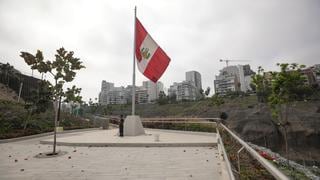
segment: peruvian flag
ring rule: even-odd
[[[145,29],[137,17],[136,19],[136,35],[135,33],[136,40],[135,44],[136,48],[135,53],[137,61],[138,68],[142,74],[143,74],[149,79],[154,82],[157,82],[160,78],[166,69],[169,64],[170,60],[170,59],[166,54],[158,45],[152,38]]]

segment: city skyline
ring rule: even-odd
[[[174,1],[169,3],[156,1],[107,1],[40,1],[14,1],[2,0],[0,4],[0,62],[9,63],[22,72],[31,75],[31,70],[19,56],[21,50],[33,53],[38,49],[43,51],[46,59],[53,59],[55,50],[63,46],[68,50],[74,51],[76,57],[79,57],[87,68],[79,72],[73,84],[82,88],[82,95],[86,101],[90,98],[98,97],[101,80],[113,81],[116,86],[131,85],[132,81],[133,7],[137,5],[139,18],[152,36],[156,40],[172,59],[170,65],[160,80],[168,88],[174,82],[181,82],[184,78],[184,72],[195,70],[202,74],[202,88],[211,87],[211,95],[214,90],[213,79],[226,64],[218,59],[249,60],[249,64],[254,71],[261,65],[267,70],[278,70],[276,62],[295,62],[310,66],[317,63],[320,56],[320,22],[318,22],[320,2],[307,1],[273,1],[263,2],[241,1],[237,2],[225,1],[187,1]],[[148,79],[138,72],[136,84],[140,84]],[[35,71],[34,76],[40,77]],[[241,63],[234,63],[230,65],[243,64]],[[62,13],[66,11],[70,13]]]

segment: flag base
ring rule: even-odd
[[[140,117],[135,115],[129,115],[131,116],[127,116],[124,122],[124,136],[136,136],[145,134]]]

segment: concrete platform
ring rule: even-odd
[[[60,137],[58,135],[57,141],[57,145],[64,146],[77,146],[100,147],[210,147],[217,145],[216,133],[191,132],[181,131],[162,130],[154,129],[145,129],[146,134],[137,136],[130,136],[118,137],[118,129],[112,129],[110,130],[97,130],[85,132],[71,133],[66,136]],[[53,144],[53,139],[51,138],[49,139],[45,139],[40,141],[41,144]],[[155,141],[155,136],[159,134],[159,141]]]
[[[207,180],[211,179],[220,180],[225,180],[229,179],[225,161],[221,160],[217,146],[211,147],[126,147],[84,147],[58,146],[56,150],[67,151],[65,155],[53,158],[35,158],[34,156],[40,153],[47,152],[53,150],[51,145],[38,144],[42,141],[54,138],[51,136],[48,136],[0,144],[0,180],[54,180],[58,179],[65,180],[166,180]],[[211,140],[215,141],[215,134],[197,133],[170,132],[145,129],[149,133],[162,133],[160,136],[160,142],[165,140],[165,137],[170,138],[167,142],[188,142],[196,143],[197,138],[203,142]],[[108,133],[112,136],[116,134],[116,130],[95,130],[88,132],[79,132],[60,134],[58,139],[63,139],[101,142],[102,140],[95,136],[101,133]],[[136,141],[146,139],[152,142],[153,136],[148,136],[144,137],[138,137]],[[126,137],[120,140],[127,143],[130,140]],[[118,139],[114,136],[114,140]]]

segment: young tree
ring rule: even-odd
[[[205,89],[205,95],[208,97],[210,93],[210,89],[211,91],[210,87],[207,87],[206,91]]]
[[[76,71],[81,70],[79,69],[85,68],[79,58],[75,58],[73,51],[67,51],[63,48],[58,49],[55,56],[55,60],[51,61],[47,60],[44,60],[43,53],[38,49],[35,55],[33,55],[27,52],[21,52],[21,56],[24,60],[31,68],[32,70],[36,70],[40,73],[44,73],[44,74],[48,73],[52,75],[55,83],[51,84],[52,92],[52,99],[55,103],[56,108],[61,98],[62,97],[69,98],[71,93],[75,95],[75,96],[79,96],[77,92],[78,88],[72,88],[67,91],[68,95],[66,93],[63,88],[64,84],[73,81],[76,75]],[[58,117],[58,111],[56,110],[55,118],[54,131],[54,141],[53,150],[52,154],[56,154],[56,129]],[[80,98],[75,98],[78,99]]]
[[[254,92],[255,90],[257,95],[258,101],[258,102],[265,103],[267,102],[268,98],[269,95],[271,90],[270,89],[271,87],[270,82],[266,76],[266,74],[261,66],[259,66],[258,69],[258,73],[252,76],[252,85]]]
[[[304,83],[304,78],[301,73],[301,69],[305,67],[304,65],[300,65],[295,63],[289,64],[286,63],[282,64],[276,64],[280,67],[281,71],[272,73],[271,94],[268,100],[272,110],[272,114],[275,120],[278,125],[282,129],[285,143],[285,151],[288,156],[288,153],[287,128],[291,125],[288,120],[288,115],[291,110],[293,103],[297,101],[299,97],[299,92],[303,91],[306,87]]]
[[[168,99],[164,91],[160,91],[158,100],[157,101],[159,105],[163,105],[168,103]]]

